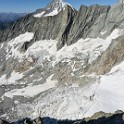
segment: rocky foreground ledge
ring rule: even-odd
[[[39,117],[33,120],[29,118],[22,119],[17,121],[11,122],[6,121],[1,119],[0,122],[0,124],[124,124],[124,112],[120,111],[116,111],[114,114],[110,113],[99,112],[95,113],[92,117],[81,119],[83,120],[57,120],[52,118],[46,117],[43,118]]]

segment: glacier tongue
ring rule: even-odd
[[[117,72],[116,71],[110,74],[105,75],[97,76],[97,81],[93,83],[95,84],[86,85],[82,87],[77,84],[75,86],[74,84],[67,86],[55,88],[52,90],[42,94],[42,95],[31,104],[20,104],[14,109],[18,112],[18,116],[21,116],[24,111],[24,109],[28,111],[25,114],[25,116],[30,116],[28,117],[34,118],[38,116],[38,112],[40,112],[41,116],[48,116],[59,119],[82,119],[83,117],[87,117],[91,116],[95,113],[101,111],[107,112],[107,113],[111,112],[115,112],[116,110],[120,110],[120,109],[124,111],[124,105],[123,107],[124,101],[123,102],[124,94],[124,90],[123,92],[124,82],[124,76],[123,78],[124,73],[123,70],[121,70]],[[115,69],[122,67],[124,62],[123,62],[112,69],[117,68]],[[27,109],[30,108],[30,110]]]
[[[97,60],[98,57],[113,43],[113,39],[115,39],[120,36],[122,31],[116,28],[106,39],[98,38],[94,38],[80,39],[75,43],[69,46],[66,45],[62,48],[58,52],[56,46],[58,41],[52,40],[42,40],[32,43],[30,47],[24,52],[21,52],[21,48],[25,42],[29,42],[34,37],[34,33],[28,32],[20,35],[14,39],[4,44],[1,44],[0,49],[2,52],[5,48],[6,54],[5,53],[6,62],[3,67],[3,71],[0,78],[0,83],[2,90],[7,87],[6,91],[3,91],[0,97],[1,102],[4,106],[4,104],[8,103],[3,110],[4,112],[8,108],[8,112],[7,116],[11,115],[16,112],[16,119],[22,117],[22,116],[26,117],[27,116],[33,118],[37,117],[40,111],[41,116],[49,116],[54,118],[63,119],[79,119],[85,117],[90,116],[96,112],[100,111],[109,112],[113,112],[118,109],[124,110],[123,105],[123,80],[124,82],[123,73],[124,75],[123,68],[124,64],[122,63],[114,67],[108,74],[104,75],[88,74],[81,71],[83,68]]]

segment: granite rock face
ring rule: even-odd
[[[77,41],[78,39],[82,38],[86,39],[84,38],[91,37],[97,37],[103,29],[104,28],[104,24],[106,20],[107,15],[110,8],[109,6],[104,6],[94,5],[89,7],[85,6],[82,5],[79,10],[77,14],[78,15],[76,15],[69,33],[68,38],[67,44],[69,44],[69,45]]]
[[[35,34],[33,41],[35,41],[43,39],[57,39],[58,41],[58,49],[62,48],[65,44],[69,45],[76,42],[81,38],[85,39],[90,37],[95,38],[99,36],[101,36],[101,32],[105,32],[104,37],[108,36],[115,28],[123,28],[124,12],[122,1],[117,4],[110,7],[111,6],[105,6],[93,5],[88,7],[82,5],[79,10],[80,11],[76,11],[75,9],[68,5],[61,11],[56,15],[54,16],[43,16],[40,18],[35,18],[34,15],[36,14],[47,10],[51,11],[60,4],[58,1],[51,1],[53,2],[46,7],[47,8],[37,10],[37,11],[22,18],[13,23],[13,25],[6,29],[0,31],[1,37],[0,42],[4,41],[9,40],[17,36],[26,32],[27,31],[36,33]]]
[[[64,11],[60,12],[57,16],[53,16],[38,18],[33,17],[33,15],[28,15],[25,17],[13,23],[13,25],[11,27],[4,30],[1,30],[1,42],[4,41],[9,40],[15,37],[28,31],[29,32],[34,32],[35,34],[33,41],[35,42],[36,41],[43,39],[59,39],[63,42],[57,43],[60,44],[60,49],[62,44],[62,47],[64,43],[67,38],[66,38],[70,28],[73,21],[74,16],[76,13],[76,11],[72,11],[74,10],[69,6],[66,6]],[[17,31],[18,29],[18,33]],[[58,46],[59,48],[59,45]]]

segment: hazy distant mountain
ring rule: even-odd
[[[7,13],[1,12],[0,15],[0,21],[3,22],[10,22],[15,20],[26,15],[26,13],[14,13],[10,12],[12,13]]]

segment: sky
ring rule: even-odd
[[[0,12],[13,12],[17,13],[30,12],[34,12],[36,9],[45,7],[48,3],[52,1],[53,0],[0,0]],[[117,0],[64,0],[74,6],[78,11],[79,8],[81,4],[86,5],[88,6],[93,4],[108,5],[112,5],[112,4],[116,3]]]

